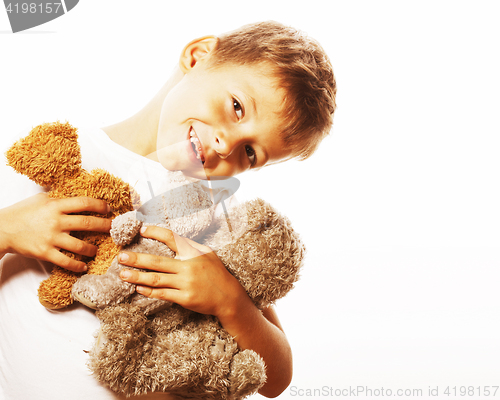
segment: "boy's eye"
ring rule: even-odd
[[[241,105],[237,100],[233,98],[233,105],[236,115],[239,121],[243,116],[243,109]]]
[[[250,162],[251,166],[255,165],[256,161],[256,153],[254,149],[251,146],[247,145],[245,147],[246,154]]]

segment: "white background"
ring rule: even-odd
[[[289,399],[315,393],[306,390],[366,387],[381,399],[381,389],[422,389],[426,399],[429,387],[439,389],[439,399],[455,398],[443,394],[447,386],[475,386],[475,395],[460,398],[478,398],[478,387],[500,385],[500,187],[500,114],[499,3],[494,1],[247,1],[117,1],[82,0],[69,14],[25,32],[12,34],[5,11],[0,9],[0,135],[57,118],[79,124],[103,126],[122,120],[142,107],[166,81],[184,44],[198,36],[221,33],[249,22],[272,19],[301,28],[320,41],[332,60],[338,84],[338,108],[332,133],[311,160],[281,164],[242,177],[241,196],[262,196],[290,217],[308,245],[308,256],[301,280],[289,296],[278,303],[278,312],[294,351],[294,381],[279,399]],[[315,398],[333,398],[330,392],[317,392]]]

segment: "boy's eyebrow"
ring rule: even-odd
[[[255,114],[257,115],[257,109],[255,99],[251,96],[245,93],[244,92],[244,96],[251,105]]]

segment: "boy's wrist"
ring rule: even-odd
[[[242,287],[241,293],[231,301],[226,301],[216,316],[219,320],[222,326],[233,336],[237,336],[241,329],[248,330],[248,325],[252,319],[252,314],[256,312],[260,313],[260,312],[253,303]]]

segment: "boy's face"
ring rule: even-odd
[[[216,68],[207,68],[207,62],[198,61],[169,92],[164,101],[159,122],[157,142],[157,156],[162,165],[169,170],[182,170],[188,175],[200,178],[233,176],[247,170],[261,167],[271,162],[285,158],[289,155],[278,133],[284,122],[281,112],[285,95],[284,90],[278,88],[268,66],[259,64],[248,66],[224,64]]]

